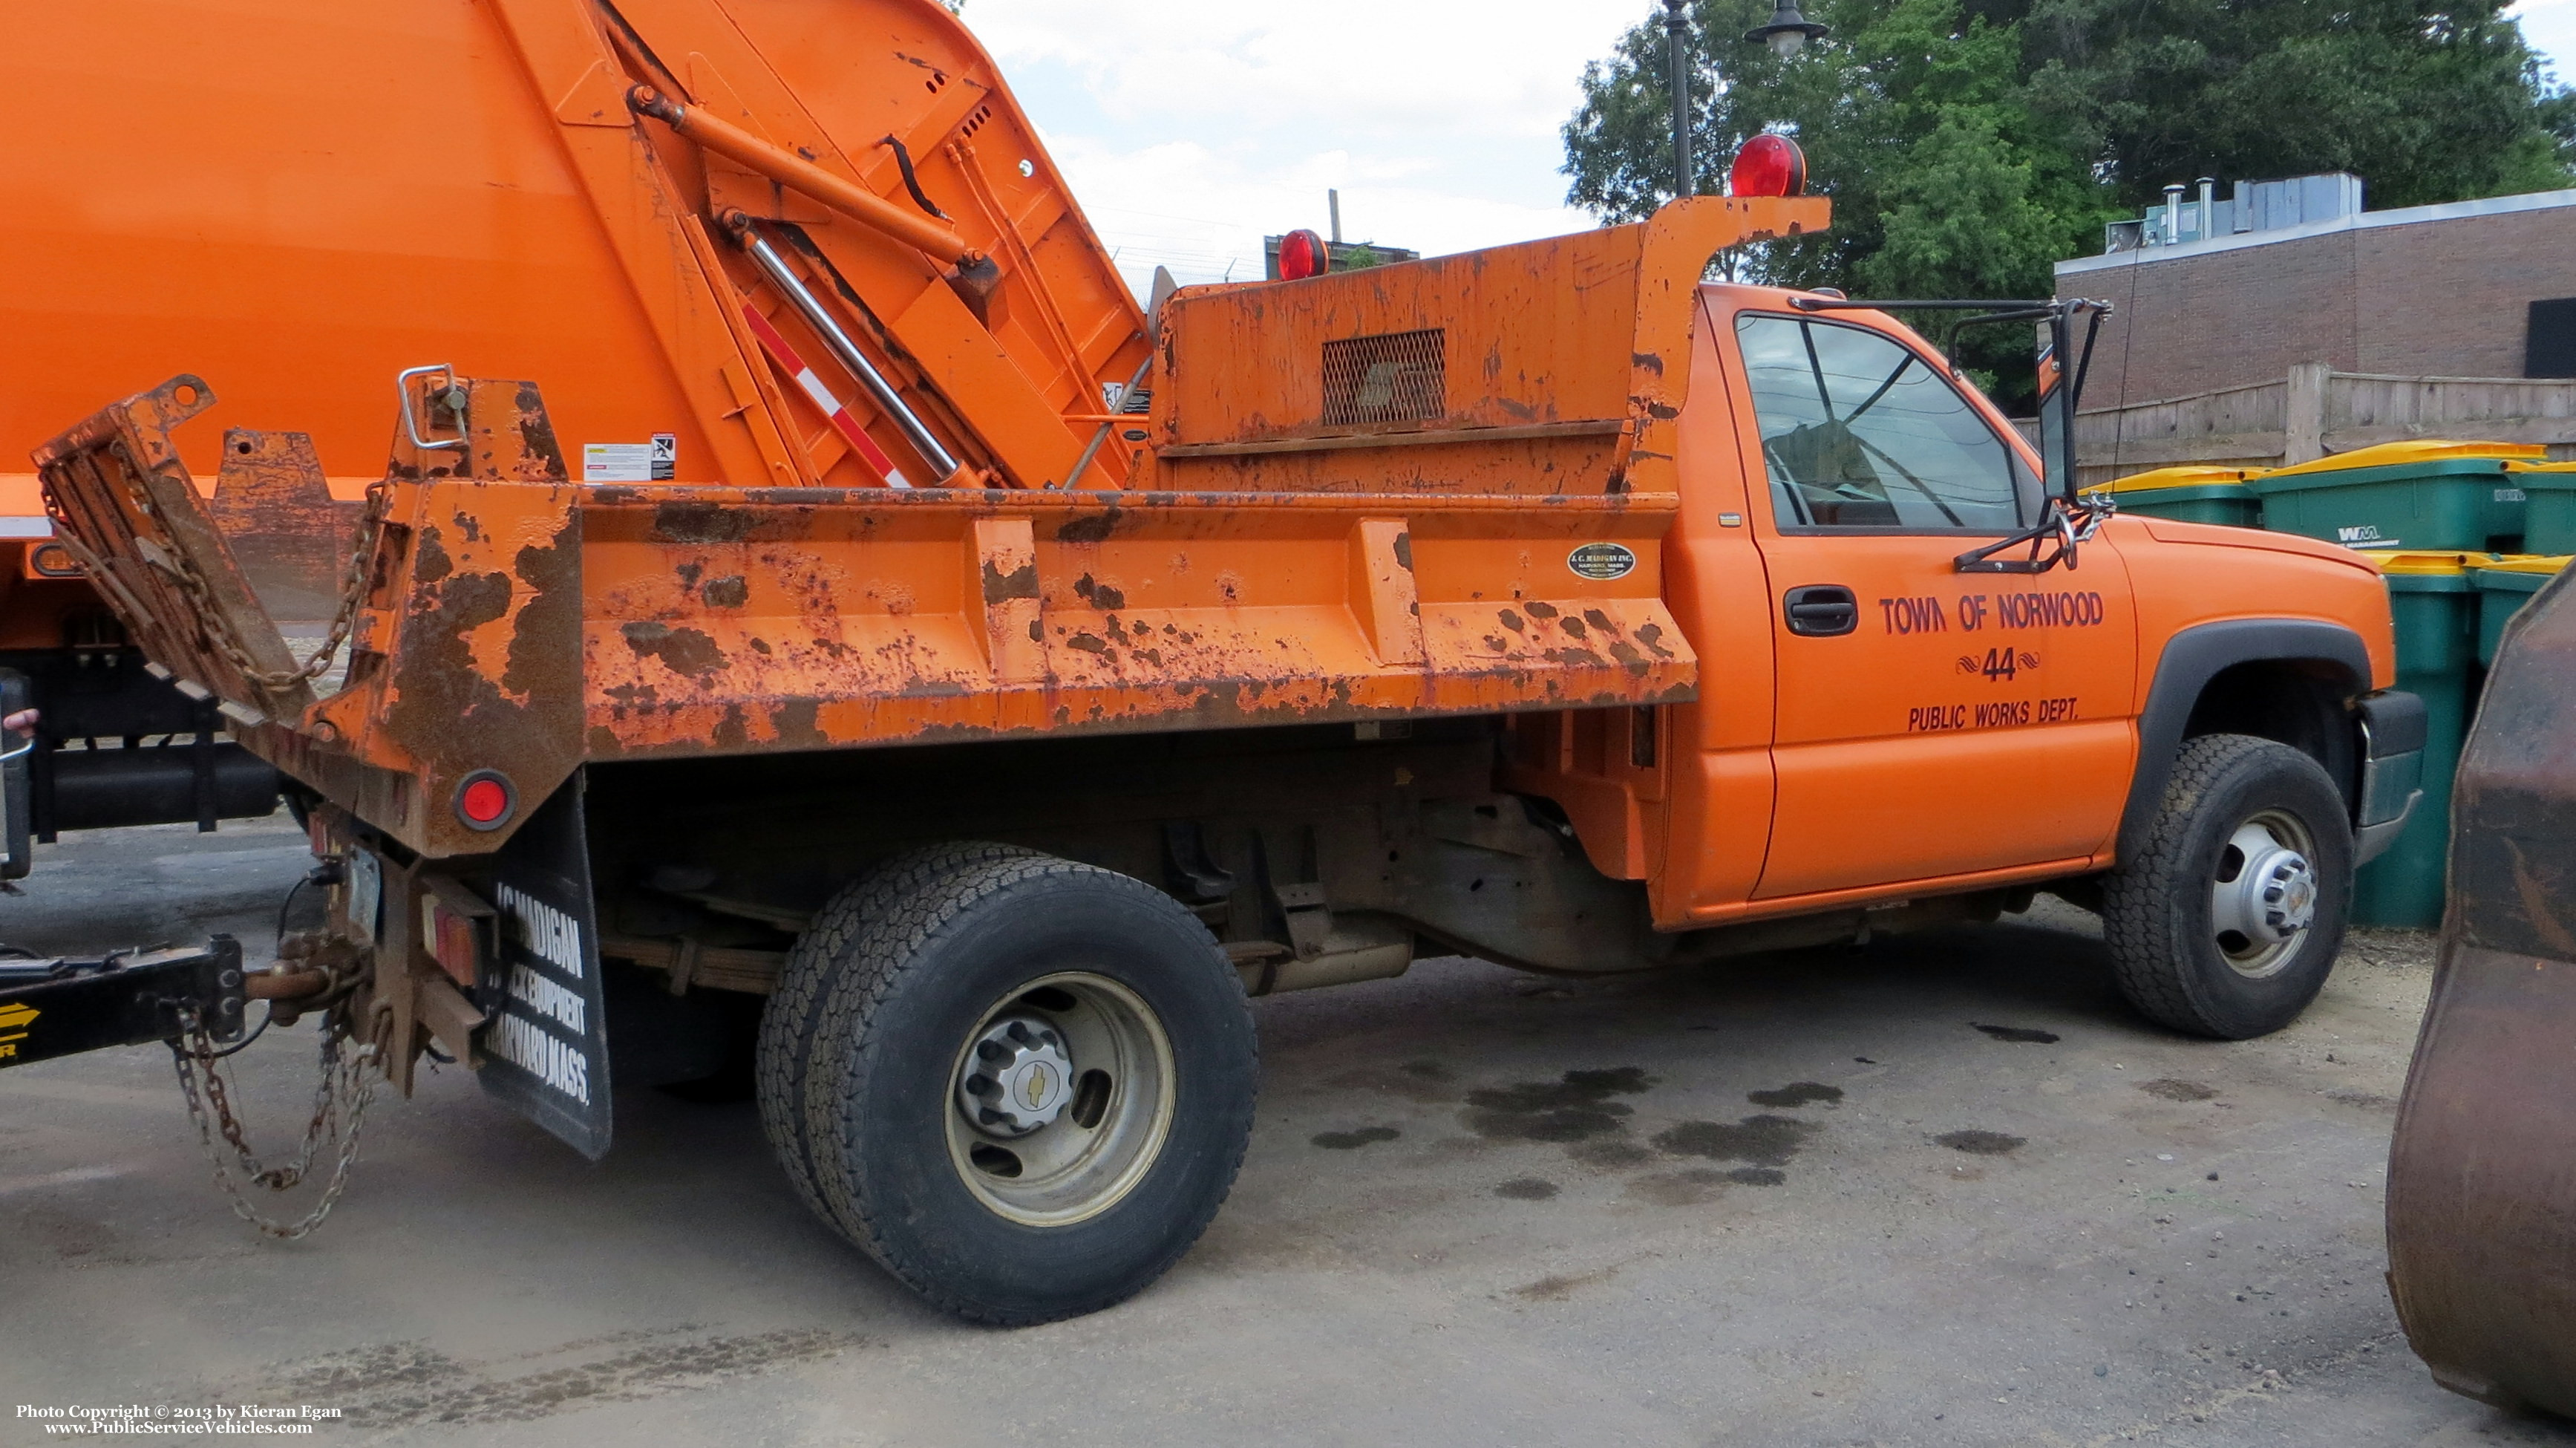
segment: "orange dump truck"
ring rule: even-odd
[[[1905,326],[1838,297],[1701,282],[1720,250],[1829,224],[1822,199],[1689,198],[1638,225],[1353,273],[1131,298],[987,56],[930,0],[441,0],[379,10],[98,1],[24,18],[0,77],[17,206],[0,213],[6,443],[34,451],[63,538],[155,665],[218,704],[236,741],[283,772],[326,860],[334,924],[249,991],[322,1013],[400,1083],[436,1048],[585,1153],[609,1146],[612,1086],[706,1079],[747,1058],[778,1159],[810,1206],[925,1298],[977,1321],[1030,1322],[1101,1307],[1152,1281],[1211,1220],[1246,1149],[1256,1070],[1248,996],[1390,975],[1439,952],[1562,974],[1632,970],[1998,915],[2047,889],[2103,912],[2120,983],[2143,1013],[2178,1030],[2234,1038],[2280,1027],[2316,993],[2338,950],[2353,867],[2396,831],[2412,799],[2422,709],[2394,692],[2388,603],[2366,560],[2286,535],[2106,515]],[[2043,433],[2062,454],[2080,365],[2081,308],[2026,304],[2054,351]],[[347,644],[346,676],[324,691],[279,618]]]

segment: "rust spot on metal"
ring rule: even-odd
[[[1074,634],[1065,641],[1069,647],[1105,655],[1109,648],[1107,641],[1093,634],[1084,632]]]
[[[1592,626],[1606,632],[1616,632],[1616,624],[1602,611],[1596,608],[1586,610],[1583,617]]]
[[[783,701],[773,709],[770,717],[772,729],[781,747],[803,749],[827,747],[833,742],[818,726],[819,701],[811,697]]]
[[[746,606],[748,601],[747,581],[740,574],[708,580],[700,591],[703,601],[711,608],[741,608]]]
[[[1520,614],[1509,608],[1504,608],[1497,613],[1498,620],[1507,628],[1516,633],[1524,632],[1527,624]]]
[[[1057,542],[1072,543],[1094,543],[1104,541],[1114,533],[1119,521],[1119,509],[1113,505],[1096,514],[1085,514],[1069,519],[1058,527],[1054,535]]]
[[[658,656],[666,667],[705,686],[711,675],[729,666],[729,659],[709,635],[690,626],[674,627],[650,620],[624,623],[620,631],[637,654]]]
[[[510,693],[535,701],[577,701],[581,679],[579,644],[581,621],[580,577],[581,563],[578,514],[568,516],[550,548],[522,547],[514,559],[514,572],[531,593],[515,621],[501,685]]]
[[[1399,565],[1408,572],[1414,569],[1413,553],[1410,530],[1397,533],[1393,546],[1394,557]]]
[[[440,582],[453,571],[453,564],[441,541],[440,530],[434,525],[425,525],[419,532],[414,551],[414,577],[418,582],[426,584]]]
[[[659,504],[655,510],[652,532],[657,541],[689,543],[727,543],[743,541],[754,527],[754,516],[746,511],[709,503],[675,501]]]
[[[1125,607],[1125,599],[1123,591],[1113,586],[1097,583],[1088,572],[1079,577],[1074,585],[1074,592],[1096,607],[1105,611],[1115,610]]]
[[[1652,372],[1659,377],[1663,375],[1665,370],[1664,362],[1659,354],[1638,352],[1632,353],[1631,364],[1633,368]]]
[[[1566,616],[1560,620],[1560,628],[1569,635],[1576,638],[1586,637],[1587,629],[1583,620],[1570,616]],[[1537,611],[1534,606],[1533,613]]]
[[[1035,561],[1025,563],[1008,574],[1002,573],[992,560],[988,559],[982,563],[982,590],[985,603],[989,606],[1016,599],[1035,599],[1040,597],[1040,586]]]
[[[1544,601],[1532,600],[1525,604],[1526,611],[1533,617],[1543,620],[1553,619],[1558,616],[1558,610],[1552,605]]]

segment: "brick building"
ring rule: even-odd
[[[2086,413],[2131,408],[2151,402],[2281,381],[2301,364],[2320,364],[2335,373],[2410,377],[2505,378],[2576,376],[2576,189],[2349,215],[2273,229],[2232,232],[2217,207],[2206,239],[2194,237],[2187,203],[2173,244],[2138,246],[2056,264],[2057,295],[2107,298],[2117,310],[2104,324],[2082,401]],[[2160,214],[2151,212],[2145,225],[2153,235]]]

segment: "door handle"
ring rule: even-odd
[[[1848,587],[1836,585],[1813,585],[1791,588],[1784,596],[1784,617],[1790,632],[1803,636],[1826,637],[1850,634],[1856,629],[1859,617],[1856,597]]]

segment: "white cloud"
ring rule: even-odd
[[[1621,32],[1654,11],[1652,2],[1541,4],[1520,0],[1399,0],[1364,9],[1118,0],[971,0],[964,16],[1032,115],[1085,210],[1140,291],[1157,263],[1189,282],[1261,275],[1261,237],[1301,226],[1327,228],[1326,189],[1340,190],[1345,237],[1442,253],[1580,230],[1592,219],[1564,206],[1560,127],[1577,106],[1583,64],[1606,55]]]
[[[2535,50],[2541,52],[2544,66],[2554,71],[2561,83],[2576,83],[2576,0],[2525,0],[2508,12],[2520,22],[2526,42]]]

